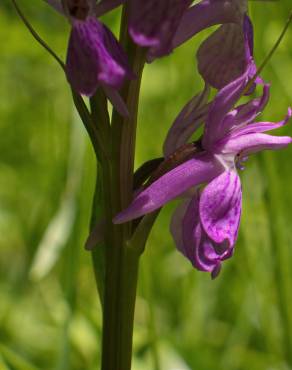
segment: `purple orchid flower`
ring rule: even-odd
[[[149,63],[156,58],[168,54],[175,48],[202,30],[216,24],[222,24],[222,26],[203,42],[198,51],[197,56],[199,72],[206,83],[215,88],[220,89],[243,74],[247,67],[253,60],[253,29],[251,21],[246,14],[247,10],[247,0],[204,0],[197,4],[190,7],[191,2],[179,0],[147,1],[142,4],[137,0],[132,2],[129,31],[134,41],[142,47],[148,47],[147,59]]]
[[[183,163],[178,165],[144,188],[137,194],[128,208],[124,210],[114,218],[114,223],[122,223],[142,216],[159,208],[169,201],[187,193],[187,200],[178,208],[173,217],[171,225],[171,230],[178,248],[192,263],[197,269],[210,272],[213,278],[219,273],[221,262],[232,255],[237,236],[240,219],[242,197],[240,181],[237,170],[248,155],[266,149],[280,149],[291,143],[292,139],[286,136],[274,136],[263,133],[278,128],[285,124],[291,116],[291,108],[284,120],[278,123],[268,122],[254,122],[255,118],[264,109],[269,97],[269,87],[266,83],[263,88],[263,96],[233,108],[236,103],[245,91],[249,80],[251,65],[241,76],[220,90],[210,106],[206,120],[204,133],[202,138],[193,145],[197,147],[195,154]],[[203,190],[197,190],[198,185],[207,184]]]
[[[243,27],[238,27],[238,25],[223,25],[222,27],[236,27],[238,32],[240,29],[240,36],[243,49],[241,49],[239,58],[231,54],[229,63],[224,63],[224,59],[218,58],[219,46],[218,44],[216,48],[218,60],[214,64],[218,66],[222,65],[221,70],[215,69],[216,73],[209,67],[204,78],[207,82],[202,92],[191,99],[185,106],[175,120],[167,135],[163,150],[165,158],[171,155],[175,148],[177,149],[188,141],[192,135],[206,120],[210,104],[208,102],[209,92],[210,90],[209,85],[216,86],[217,88],[226,86],[230,79],[234,80],[240,69],[233,73],[231,66],[244,67],[248,70],[248,76],[251,80],[256,74],[256,67],[253,58],[253,29],[249,18],[245,14],[243,25]],[[247,93],[249,93],[253,91],[257,84],[264,84],[263,80],[258,76]],[[226,71],[225,66],[229,66],[230,72],[225,73]],[[212,65],[211,59],[208,64]],[[212,53],[212,49],[208,51]],[[216,59],[213,54],[214,59]]]
[[[133,39],[138,45],[148,48],[147,60],[150,62],[157,58],[171,53],[173,49],[177,47],[204,29],[217,24],[234,23],[242,24],[243,15],[247,12],[247,0],[203,0],[199,3],[191,6],[192,1],[188,0],[150,0],[143,2],[136,0],[131,1],[129,32]]]
[[[92,0],[62,0],[62,4],[54,0],[47,0],[47,2],[57,10],[63,9],[63,13],[68,17],[72,26],[69,41],[66,62],[66,72],[68,80],[74,90],[86,96],[92,96],[95,92],[98,86],[103,87],[107,96],[120,112],[121,114],[126,115],[127,111],[125,105],[117,91],[121,86],[125,79],[130,79],[135,78],[128,65],[127,57],[112,32],[103,24],[96,19],[96,15],[110,10],[115,6],[119,5],[121,1],[103,1],[98,5]]]
[[[183,15],[193,1],[189,0],[153,0],[143,1],[135,0],[131,2],[129,32],[134,42],[143,47],[147,47],[148,49],[147,60],[151,61],[156,58],[169,54],[173,50],[172,41]]]
[[[67,76],[69,81],[74,89],[80,93],[89,96],[93,95],[98,85],[102,85],[116,89],[120,88],[125,78],[132,78],[133,76],[127,63],[127,58],[117,41],[109,29],[94,17],[89,16],[84,19],[74,19],[72,23],[72,28],[69,41],[66,64]]]

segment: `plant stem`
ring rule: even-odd
[[[132,346],[133,326],[138,272],[139,256],[133,249],[127,248],[117,248],[107,245],[106,258],[107,264],[105,286],[103,321],[102,370],[131,370]],[[110,266],[107,259],[110,254],[112,258]],[[118,249],[119,253],[114,253]],[[117,258],[118,255],[121,259]]]
[[[103,188],[106,201],[105,206],[107,212],[106,217],[105,282],[104,288],[103,319],[102,357],[101,370],[131,370],[133,326],[140,251],[139,245],[135,248],[126,245],[131,237],[131,223],[116,225],[112,225],[112,217],[129,204],[132,198],[133,186],[133,176],[136,130],[140,84],[144,63],[144,51],[133,44],[128,35],[127,26],[127,6],[124,6],[121,27],[121,42],[128,55],[131,68],[136,75],[135,79],[124,84],[121,95],[125,102],[129,113],[127,118],[121,116],[117,111],[113,110],[112,124],[110,128],[111,134],[111,156],[109,166],[103,166]],[[92,101],[91,111],[93,112],[97,102]]]
[[[117,174],[119,174],[120,194],[120,203],[119,201],[117,212],[128,205],[132,199],[133,185],[134,159],[135,151],[136,135],[137,119],[139,96],[142,74],[145,62],[145,50],[135,45],[130,38],[128,34],[127,23],[127,6],[124,6],[121,27],[121,35],[120,42],[127,53],[131,68],[137,78],[125,84],[121,92],[122,97],[126,103],[129,113],[129,117],[122,117],[115,109],[113,112],[112,124],[113,142],[113,155],[116,156],[116,162],[120,168]]]

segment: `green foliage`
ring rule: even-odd
[[[100,355],[101,311],[92,270],[90,253],[83,249],[88,232],[95,175],[94,157],[89,142],[72,106],[69,90],[62,72],[53,60],[36,44],[12,10],[9,0],[5,0],[0,10],[0,237],[0,369],[21,370],[45,369],[68,370],[82,369],[97,370]],[[277,153],[265,153],[250,160],[243,174],[244,205],[240,235],[234,257],[225,263],[221,275],[213,282],[207,274],[195,271],[175,249],[168,231],[170,214],[175,204],[168,205],[161,213],[152,233],[142,260],[136,316],[134,370],[214,370],[284,370],[292,367],[292,304],[291,241],[292,178],[291,165],[292,147]],[[209,32],[205,31],[173,54],[148,66],[144,74],[139,118],[137,167],[144,161],[161,155],[162,143],[169,126],[184,103],[203,86],[195,71],[194,51]],[[264,78],[272,83],[271,102],[262,119],[281,120],[292,99],[292,30],[289,30],[282,44],[263,72]],[[278,37],[289,10],[290,0],[278,2],[252,2],[251,15],[255,22],[256,61],[260,63]],[[65,55],[68,29],[67,23],[39,0],[22,3],[29,18],[41,34],[61,57]],[[117,27],[117,11],[106,19]],[[289,125],[281,132],[292,133]]]

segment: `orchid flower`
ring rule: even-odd
[[[114,218],[114,223],[122,223],[140,217],[161,207],[166,203],[182,195],[188,190],[188,197],[175,213],[171,225],[171,229],[178,248],[192,263],[197,269],[211,272],[212,277],[216,276],[220,270],[221,262],[232,255],[237,236],[240,219],[242,197],[240,181],[237,170],[250,154],[267,149],[280,149],[291,143],[292,139],[286,136],[274,136],[263,133],[283,126],[291,116],[291,108],[284,120],[278,123],[268,122],[253,122],[265,106],[269,97],[269,86],[265,83],[262,96],[246,103],[233,108],[246,89],[251,71],[251,64],[243,74],[220,90],[209,108],[205,124],[205,128],[202,138],[193,144],[195,149],[192,156],[153,181],[140,190],[128,208],[124,210]],[[171,157],[175,158],[178,148],[174,147]],[[197,186],[207,184],[203,190],[198,190]],[[172,137],[168,135],[168,141],[173,141]],[[195,194],[190,197],[189,192],[194,193],[195,188]]]
[[[67,16],[72,26],[68,46],[66,62],[66,72],[68,80],[74,90],[82,94],[90,97],[94,94],[98,86],[103,87],[108,97],[121,113],[124,114],[126,109],[117,91],[121,86],[125,79],[130,79],[135,78],[128,65],[127,57],[112,32],[103,24],[97,20],[96,15],[99,11],[99,7],[103,7],[102,11],[109,10],[114,6],[119,5],[120,1],[103,1],[98,5],[92,0],[62,0],[62,4],[59,3],[55,0],[47,0],[48,3],[58,10],[63,9],[63,13]],[[63,4],[63,8],[59,6]]]
[[[191,6],[192,1],[188,0],[150,0],[143,2],[136,0],[131,1],[129,32],[133,39],[138,45],[148,48],[147,59],[150,62],[157,58],[171,53],[173,49],[177,47],[192,37],[199,32],[213,25],[231,23],[241,24],[243,17],[247,10],[247,0],[203,0],[199,3]]]
[[[167,0],[161,1],[147,1],[142,4],[137,0],[132,2],[129,30],[130,34],[135,42],[142,47],[148,47],[147,57],[148,63],[156,58],[170,53],[174,49],[202,30],[216,24],[223,25],[208,37],[199,48],[197,55],[199,73],[201,74],[205,82],[216,89],[220,89],[241,75],[245,70],[253,55],[253,26],[247,15],[247,0],[204,0],[192,6],[190,1]]]
[[[147,47],[148,49],[147,59],[150,61],[156,58],[169,54],[173,50],[172,41],[183,15],[190,5],[192,1],[190,0],[153,0],[143,1],[135,0],[131,2],[129,32],[134,42],[143,47]]]

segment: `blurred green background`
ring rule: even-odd
[[[84,130],[73,108],[69,90],[62,72],[56,63],[32,38],[16,15],[9,0],[2,0],[0,6],[0,281],[0,370],[25,370],[43,369],[70,370],[80,369],[97,370],[100,356],[101,314],[92,271],[90,254],[83,249],[87,235],[95,175],[94,157]],[[225,262],[220,276],[213,282],[208,274],[196,271],[176,250],[168,230],[170,215],[175,206],[175,202],[166,206],[154,228],[141,264],[135,324],[133,370],[279,370],[292,369],[292,173],[291,169],[292,147],[282,151],[262,153],[250,159],[242,176],[244,192],[244,205],[240,233],[234,257]],[[145,160],[161,155],[161,146],[169,126],[184,103],[201,88],[202,82],[196,72],[195,51],[200,43],[211,31],[207,29],[170,56],[147,66],[143,79],[137,147],[137,166]],[[281,120],[292,103],[292,25],[284,40],[263,73],[265,79],[272,82],[271,99],[262,119]],[[271,1],[249,1],[250,13],[255,25],[255,58],[259,65],[281,32],[291,7],[291,0]],[[43,38],[64,59],[69,28],[65,20],[39,0],[19,1],[22,9]],[[106,20],[117,32],[119,10],[107,16]],[[291,125],[278,132],[291,135]]]

